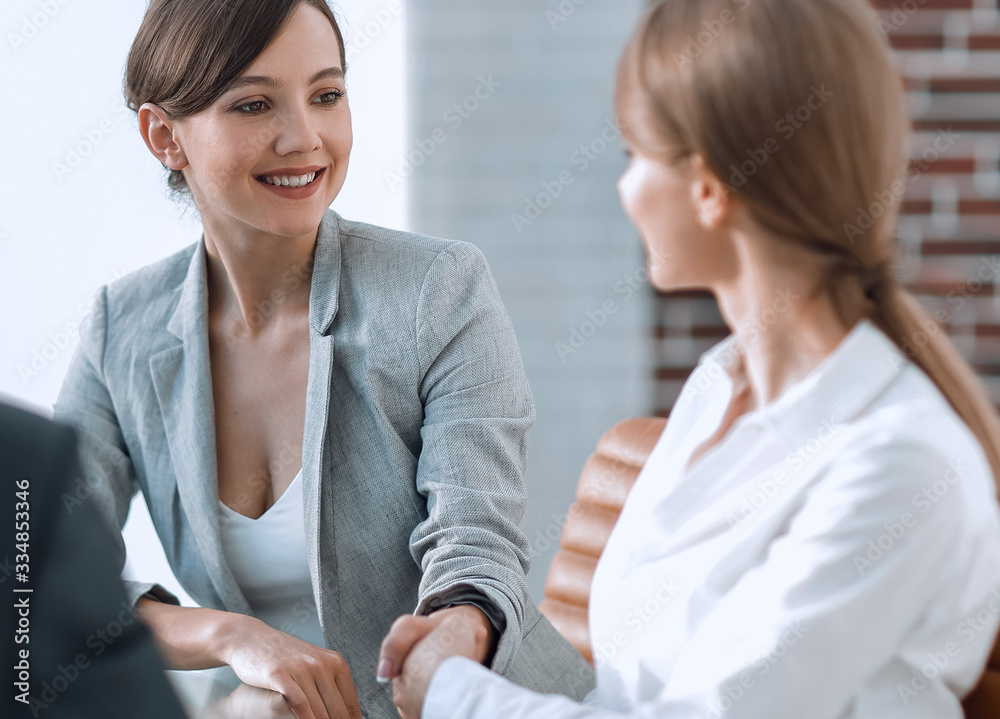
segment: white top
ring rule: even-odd
[[[219,516],[222,548],[228,564],[256,616],[276,629],[321,647],[326,647],[315,602],[307,560],[301,469],[284,493],[257,519],[250,518],[219,502]]]
[[[589,617],[598,684],[585,704],[529,692],[463,658],[450,658],[437,670],[424,706],[424,719],[505,717],[595,719],[618,717],[766,719],[961,719],[960,699],[980,676],[1000,622],[1000,516],[992,476],[981,448],[930,380],[871,323],[863,320],[813,372],[769,405],[740,417],[722,440],[685,470],[689,457],[719,426],[741,365],[739,344],[731,336],[708,352],[687,382],[665,429],[636,482],[595,572]]]

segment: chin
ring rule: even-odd
[[[678,278],[672,276],[670,272],[661,265],[649,263],[648,266],[648,279],[651,286],[656,290],[660,292],[670,292],[680,289]]]
[[[306,212],[300,210],[289,214],[294,215],[282,218],[270,215],[263,218],[259,228],[274,235],[288,237],[299,237],[316,232],[324,213],[319,211]]]
[[[649,269],[649,283],[656,291],[666,293],[688,291],[705,290],[706,288],[704,284],[692,281],[691,278],[679,277],[674,274],[659,267],[654,266]]]

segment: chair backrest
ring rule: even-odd
[[[559,548],[550,567],[545,588],[545,598],[539,606],[542,612],[558,630],[589,661],[593,663],[587,613],[591,585],[597,562],[638,474],[663,430],[666,420],[662,418],[638,418],[624,421],[610,429],[600,440],[595,451],[587,460],[577,487],[576,500],[569,510],[563,529]],[[966,719],[997,719],[1000,715],[1000,641],[998,641],[980,683],[963,703]]]

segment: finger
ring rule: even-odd
[[[313,715],[314,719],[329,719],[342,717],[343,713],[331,711],[337,707],[339,693],[329,709],[325,698],[316,684],[307,680],[303,680],[303,690]]]
[[[386,683],[396,676],[406,657],[415,645],[433,629],[435,623],[428,618],[408,615],[404,615],[395,621],[383,641],[380,650],[377,673],[377,680],[382,683]]]
[[[363,719],[359,701],[357,695],[350,669],[345,660],[341,659],[334,674],[337,689],[347,709],[347,715],[354,719]]]
[[[320,697],[323,704],[325,713],[321,716],[337,719],[341,719],[348,716],[355,716],[349,713],[347,707],[336,682],[329,677],[322,677],[315,685],[316,692]]]
[[[324,719],[321,717],[317,717],[313,707],[322,704],[321,700],[317,697],[315,703],[309,696],[306,691],[295,682],[288,680],[280,685],[277,689],[284,697],[286,702],[296,719]]]

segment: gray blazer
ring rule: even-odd
[[[591,667],[542,617],[528,595],[524,577],[530,562],[529,544],[517,525],[527,503],[522,478],[526,457],[526,434],[534,420],[534,407],[513,329],[482,253],[471,244],[425,237],[352,222],[329,210],[319,226],[309,298],[310,356],[302,463],[305,529],[314,596],[327,646],[340,652],[350,664],[363,710],[368,717],[396,717],[389,686],[374,681],[379,644],[397,615],[424,612],[430,601],[456,585],[469,584],[486,594],[505,614],[507,625],[491,668],[528,688],[581,698],[594,686]],[[120,531],[136,491],[142,491],[171,568],[186,591],[202,606],[249,614],[253,612],[227,565],[220,543],[213,401],[208,348],[205,237],[197,243],[99,289],[54,408],[54,418],[79,427],[83,473],[64,503],[71,510],[80,497],[93,496],[110,522]],[[127,583],[130,602],[149,590],[166,602],[178,600],[157,584]],[[125,564],[120,532],[115,532],[120,566]]]

